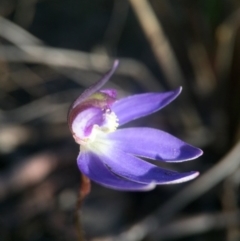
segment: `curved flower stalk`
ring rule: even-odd
[[[145,127],[141,128],[131,128],[117,129],[122,125],[128,122],[155,112],[163,108],[175,99],[181,93],[181,88],[172,91],[161,93],[150,93],[134,95],[118,100],[116,98],[116,90],[110,89],[100,90],[102,86],[106,83],[115,71],[118,66],[118,61],[115,61],[111,70],[104,75],[100,80],[89,88],[74,102],[70,108],[68,116],[68,124],[75,140],[80,146],[80,152],[77,160],[79,168],[83,174],[93,181],[106,187],[121,190],[152,190],[156,185],[163,184],[171,184],[184,182],[197,177],[199,173],[194,171],[185,173],[180,173],[158,167],[139,158],[142,157],[152,159],[157,161],[174,162],[180,162],[194,159],[203,154],[201,150],[188,144],[169,134],[160,130]]]

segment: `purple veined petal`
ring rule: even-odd
[[[71,109],[75,108],[76,106],[82,102],[87,98],[101,89],[111,77],[113,75],[117,68],[119,64],[119,61],[117,60],[115,60],[112,67],[102,78],[87,89],[75,100],[70,108]]]
[[[123,129],[120,129],[112,133],[108,133],[108,140],[112,142],[110,143],[125,152],[139,156],[149,158],[155,160],[162,160],[168,162],[180,162],[194,159],[200,156],[203,152],[199,149],[190,145],[171,135],[163,131],[151,128],[127,128]]]
[[[114,102],[111,109],[117,116],[119,120],[119,125],[122,125],[128,122],[141,117],[148,115],[157,111],[161,109],[167,105],[175,99],[181,92],[182,88],[180,87],[177,89],[172,91],[161,93],[148,93],[135,95],[124,98]]]
[[[90,107],[86,109],[78,114],[73,121],[71,127],[72,132],[79,138],[82,138],[88,137],[92,130],[92,127],[96,124],[101,126],[104,120],[103,117],[103,112],[101,109],[94,107]]]
[[[173,171],[161,168],[140,159],[136,157],[126,153],[120,150],[115,147],[109,147],[107,152],[102,153],[98,156],[102,161],[109,169],[112,172],[119,176],[135,182],[138,182],[147,184],[154,183],[158,185],[163,184],[172,184],[185,182],[190,180],[198,176],[200,173],[193,171],[185,173],[180,173]]]
[[[130,181],[119,177],[108,170],[106,166],[104,165],[96,154],[86,151],[81,151],[78,157],[78,166],[82,173],[95,182],[104,186],[110,188],[118,190],[133,191],[147,191],[152,190],[155,186],[156,185],[152,183],[150,184],[143,184],[135,182]]]

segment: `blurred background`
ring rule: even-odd
[[[117,192],[92,183],[92,192],[85,200],[81,216],[87,240],[98,241],[148,241],[169,240],[186,241],[190,240],[203,241],[235,241],[240,240],[239,188],[240,178],[240,81],[240,1],[236,0],[90,0],[0,0],[0,241],[54,241],[77,240],[75,217],[75,209],[80,184],[81,176],[76,164],[79,147],[75,143],[68,129],[66,118],[69,105],[85,88],[95,82],[111,65],[117,57],[120,61],[120,67],[107,86],[117,88],[120,98],[131,94],[155,91],[164,91],[183,86],[183,91],[180,97],[163,110],[150,116],[137,120],[127,126],[148,126],[164,130],[204,150],[204,155],[196,160],[175,165],[162,163],[159,165],[178,171],[200,170],[201,174],[199,178],[188,183],[168,186],[159,186],[153,191],[144,193],[130,192]]]

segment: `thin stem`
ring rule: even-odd
[[[76,206],[76,227],[77,231],[78,241],[85,241],[84,233],[82,228],[81,217],[81,210],[83,202],[86,196],[90,193],[91,187],[91,183],[89,179],[85,176],[82,174],[81,178],[81,182],[79,191],[79,195],[78,200]]]

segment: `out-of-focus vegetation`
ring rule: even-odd
[[[204,155],[197,160],[176,165],[160,164],[181,171],[200,170],[201,176],[193,182],[171,186],[159,186],[154,191],[145,193],[126,193],[109,190],[94,184],[91,193],[84,202],[82,220],[87,239],[92,240],[152,241],[163,240],[176,240],[180,241],[199,240],[235,241],[240,239],[239,187],[240,179],[240,148],[239,144],[240,130],[240,1],[236,0],[128,0],[93,0],[89,1],[69,0],[0,0],[0,7],[0,241],[42,241],[77,240],[74,216],[80,180],[80,175],[76,163],[79,147],[74,143],[66,122],[68,106],[84,89],[98,79],[109,67],[115,58],[120,59],[120,67],[108,85],[118,89],[120,97],[130,94],[151,91],[163,91],[183,86],[183,92],[177,100],[165,109],[153,115],[136,121],[134,126],[150,126],[167,131],[204,150]]]

